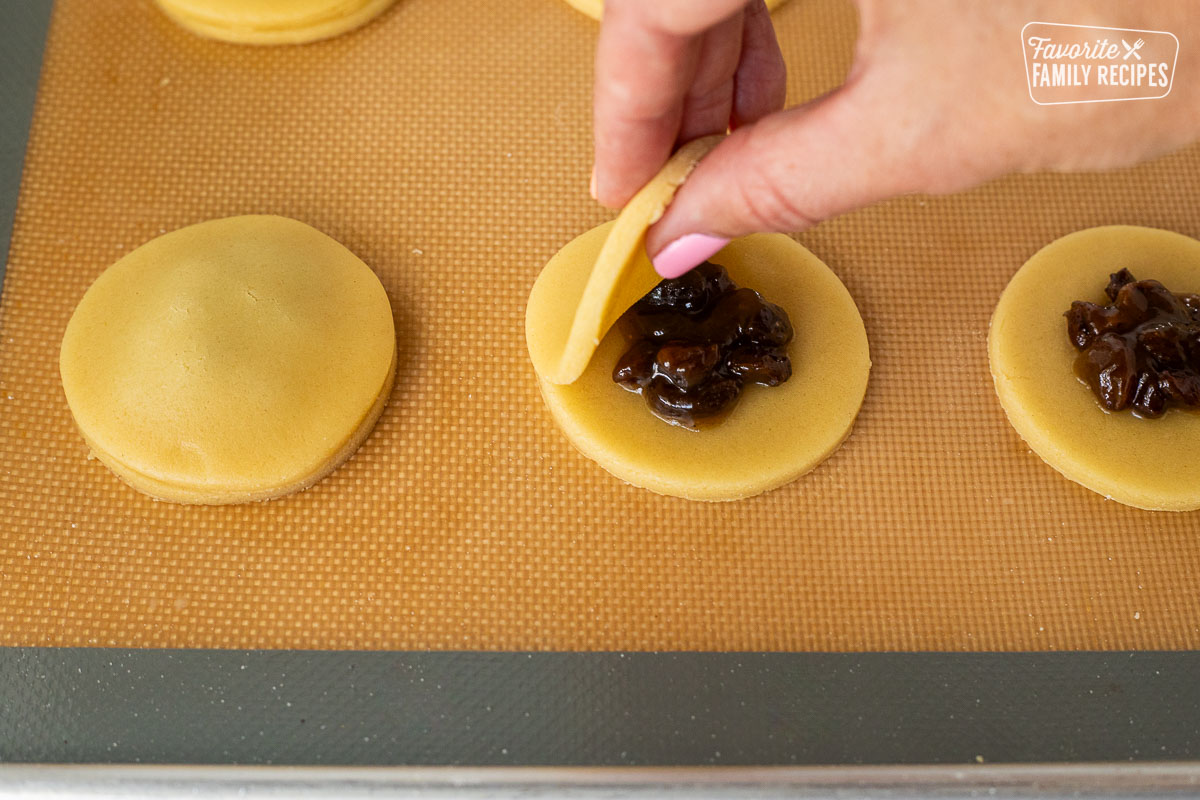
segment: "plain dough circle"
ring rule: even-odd
[[[1127,267],[1138,279],[1157,279],[1173,292],[1200,293],[1200,241],[1165,230],[1128,226],[1109,226],[1083,230],[1058,239],[1040,250],[1018,270],[1001,296],[989,328],[989,362],[999,400],[1015,430],[1044,461],[1067,478],[1120,503],[1144,509],[1184,511],[1200,508],[1200,414],[1173,409],[1157,420],[1139,419],[1128,412],[1108,413],[1072,371],[1077,352],[1068,340],[1064,315],[1074,300],[1108,303],[1103,291],[1111,274]]]
[[[604,7],[604,0],[565,0],[566,3],[577,10],[598,21],[602,19]],[[766,0],[766,4],[769,10],[773,10],[784,3],[787,0]]]
[[[759,234],[735,240],[710,260],[726,267],[735,283],[753,288],[788,312],[796,335],[789,349],[795,371],[790,380],[778,387],[747,386],[738,405],[722,424],[698,433],[666,424],[651,414],[640,397],[621,388],[611,380],[611,371],[624,346],[619,332],[609,330],[578,381],[560,386],[539,376],[540,389],[552,416],[576,448],[618,478],[658,493],[697,500],[720,501],[749,497],[788,483],[816,466],[838,448],[850,432],[865,393],[870,365],[866,329],[852,298],[835,274],[809,251],[783,234]],[[526,322],[527,339],[536,340],[554,306],[579,294],[570,288],[570,276],[588,272],[612,222],[577,237],[547,264],[531,292]]]
[[[133,487],[160,499],[188,503],[230,503],[273,498],[310,486],[351,456],[370,431],[382,410],[393,383],[396,345],[390,302],[377,276],[350,251],[326,235],[298,221],[274,216],[241,216],[200,223],[160,236],[128,254],[101,274],[84,295],[67,326],[59,356],[66,401],[92,453]]]
[[[299,44],[336,36],[361,26],[383,13],[396,0],[155,0],[163,12],[176,23],[197,35],[237,44]]]

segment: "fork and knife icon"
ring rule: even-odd
[[[1123,60],[1127,60],[1132,56],[1138,60],[1142,60],[1142,56],[1137,51],[1141,49],[1145,44],[1144,39],[1139,38],[1131,45],[1123,39],[1121,41],[1127,52],[1123,55]]]

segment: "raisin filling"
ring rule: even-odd
[[[1200,294],[1174,294],[1156,280],[1136,280],[1127,268],[1111,275],[1105,291],[1111,303],[1107,305],[1076,301],[1066,313],[1068,334],[1072,343],[1080,352],[1075,363],[1076,374],[1089,386],[1105,409],[1116,412],[1130,407],[1135,415],[1148,418],[1161,417],[1170,406],[1200,408]]]
[[[642,395],[651,412],[666,422],[693,430],[713,426],[725,418],[737,403],[745,384],[776,386],[788,380],[792,371],[786,347],[794,335],[787,313],[752,290],[735,286],[723,267],[707,262],[678,278],[663,281],[621,316],[617,324],[628,346],[614,367],[612,379],[624,388]]]

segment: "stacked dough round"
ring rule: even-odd
[[[355,452],[381,415],[394,379],[396,346],[390,303],[376,275],[344,246],[303,223],[275,216],[244,216],[205,222],[166,234],[140,247],[106,270],[87,291],[67,326],[59,359],[66,399],[82,434],[95,456],[135,488],[160,499],[188,503],[230,503],[273,498],[305,488],[331,472]]]
[[[298,44],[336,36],[365,24],[386,10],[396,0],[156,0],[161,9],[174,21],[191,32],[206,37],[239,44]]]

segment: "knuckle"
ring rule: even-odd
[[[678,97],[672,92],[633,78],[617,77],[597,86],[597,104],[605,109],[605,113],[623,119],[637,122],[657,120],[670,113],[679,101]]]
[[[805,229],[819,222],[819,216],[801,207],[798,201],[785,186],[785,182],[769,162],[755,161],[742,175],[736,184],[735,201],[746,219],[757,231],[789,231]]]

